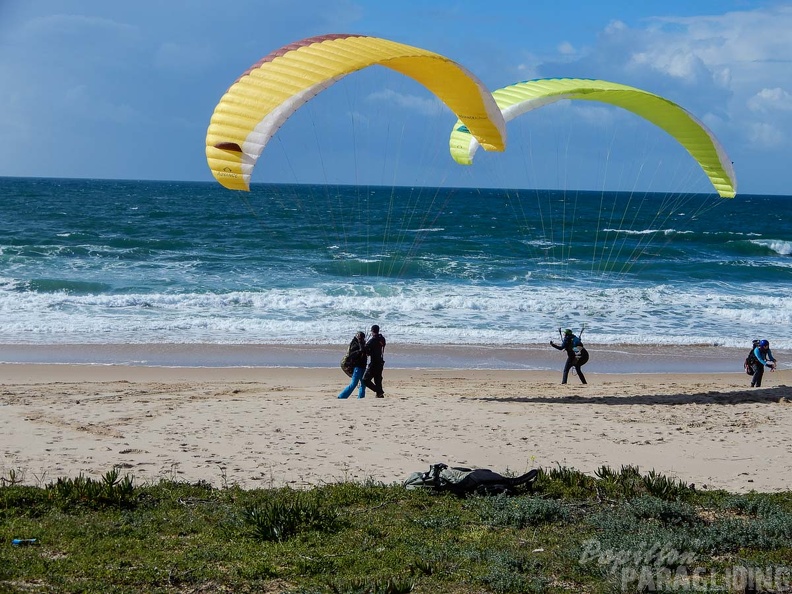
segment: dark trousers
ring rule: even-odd
[[[764,365],[758,362],[754,362],[754,366],[755,370],[752,377],[751,386],[754,387],[761,387],[761,384],[764,372]]]
[[[589,358],[587,351],[583,350],[580,357],[574,356],[575,355],[568,356],[563,372],[562,380],[562,384],[566,384],[568,379],[569,372],[573,366],[576,370],[577,374],[580,379],[582,384],[587,384],[587,382],[581,368],[588,360]]]
[[[363,382],[366,387],[374,391],[378,395],[383,394],[384,390],[382,385],[383,377],[384,361],[379,362],[372,361],[369,364],[363,377]]]

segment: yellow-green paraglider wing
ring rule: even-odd
[[[487,150],[503,151],[505,147],[505,125],[501,112],[490,93],[479,80],[462,66],[439,54],[380,38],[356,35],[332,34],[307,39],[285,46],[273,52],[251,67],[231,86],[218,103],[211,118],[206,137],[206,154],[209,167],[217,181],[228,189],[249,190],[251,172],[265,145],[285,121],[302,105],[320,92],[348,74],[375,64],[387,67],[414,79],[423,85],[448,106],[466,127],[473,138]]]
[[[539,79],[517,83],[497,90],[493,94],[506,122],[524,113],[564,99],[597,101],[623,108],[640,116],[666,131],[682,145],[700,165],[721,197],[734,197],[736,193],[736,179],[732,164],[720,143],[701,121],[680,106],[660,96],[629,86],[601,80],[573,79]],[[471,165],[478,143],[462,121],[458,121],[451,134],[449,144],[452,157],[460,164]]]

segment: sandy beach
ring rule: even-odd
[[[252,488],[288,485],[300,487],[347,480],[394,483],[438,461],[520,473],[535,467],[569,466],[591,474],[600,466],[636,465],[644,472],[655,470],[707,489],[721,488],[736,492],[789,490],[792,473],[792,369],[766,373],[763,389],[751,389],[744,373],[603,373],[587,369],[588,385],[581,385],[576,377],[562,387],[559,370],[386,368],[386,398],[337,400],[336,396],[347,381],[339,369],[323,367],[159,367],[153,366],[7,363],[0,365],[0,477],[7,479],[12,471],[27,484],[44,484],[59,477],[100,476],[115,466],[141,484],[163,478]]]

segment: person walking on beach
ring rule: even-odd
[[[562,381],[562,385],[567,383],[569,370],[574,367],[578,376],[583,384],[587,384],[587,382],[581,368],[589,359],[589,355],[580,338],[573,333],[571,329],[566,329],[563,334],[563,339],[560,346],[551,340],[549,344],[558,350],[565,350],[567,354],[567,358],[563,372]]]
[[[384,336],[380,334],[380,329],[378,325],[371,326],[371,336],[366,344],[365,350],[370,359],[366,370],[363,377],[363,384],[368,388],[376,392],[376,398],[384,398],[384,393],[383,386],[384,352],[386,341]]]
[[[776,367],[776,361],[770,349],[770,345],[768,340],[762,338],[752,352],[752,363],[754,370],[751,383],[751,387],[761,387],[761,384],[765,367],[769,367],[774,372]]]
[[[347,399],[359,384],[358,397],[360,399],[365,398],[365,391],[366,387],[362,380],[364,374],[366,369],[367,360],[365,338],[365,333],[359,330],[350,342],[346,358],[348,365],[352,367],[352,373],[350,383],[342,391],[338,396],[338,399]]]

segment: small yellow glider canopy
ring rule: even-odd
[[[646,119],[664,130],[679,142],[697,161],[721,197],[730,198],[736,195],[736,179],[732,164],[720,143],[701,121],[681,107],[662,97],[633,87],[601,80],[573,79],[538,79],[514,84],[494,91],[493,95],[507,122],[524,113],[564,99],[597,101],[620,107]],[[453,128],[449,141],[449,145],[452,156],[459,164],[470,165],[478,146],[477,140],[470,132],[461,119]]]
[[[273,52],[251,67],[231,86],[218,103],[211,118],[206,137],[206,154],[209,167],[217,181],[228,189],[249,190],[250,178],[257,159],[272,136],[297,109],[316,95],[348,74],[376,64],[387,67],[412,78],[424,86],[448,106],[477,142],[487,150],[503,151],[505,147],[505,124],[501,112],[491,94],[478,79],[462,66],[439,54],[376,37],[342,34],[332,34],[305,39],[285,46]]]

